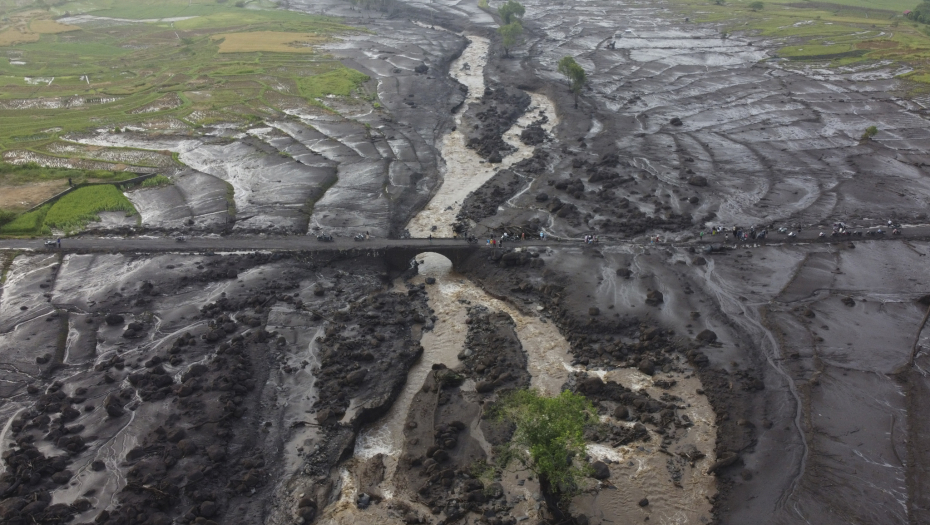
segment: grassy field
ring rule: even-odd
[[[60,230],[67,233],[80,230],[89,222],[99,220],[99,213],[106,211],[122,211],[133,215],[137,211],[124,195],[114,185],[96,185],[79,188],[61,198],[54,203],[20,215],[0,227],[0,234],[22,236],[49,235],[52,229]]]
[[[720,5],[711,0],[672,0],[673,4],[683,13],[700,22],[714,22],[720,24],[723,30],[730,33],[738,32],[769,37],[782,43],[778,56],[794,61],[808,61],[827,62],[833,66],[863,65],[889,60],[915,69],[903,77],[919,82],[930,82],[930,27],[910,21],[903,16],[903,12],[916,6],[918,0],[884,0],[880,2],[861,0],[833,0],[829,2],[786,0],[764,1],[762,10],[754,10],[749,7],[751,0],[724,0]],[[916,91],[923,91],[928,88],[916,87]]]
[[[233,1],[199,0],[90,0],[58,3],[47,10],[16,7],[19,2],[0,0],[0,48],[11,60],[0,62],[0,151],[49,151],[48,144],[71,132],[103,127],[145,126],[173,120],[192,129],[216,122],[247,122],[282,113],[281,101],[296,98],[308,104],[325,107],[326,86],[335,86],[339,96],[353,96],[362,83],[357,72],[348,76],[339,62],[314,50],[314,45],[357,30],[334,19],[283,11],[261,1],[248,2],[245,8],[236,7]],[[102,17],[90,23],[67,18],[76,15]],[[307,78],[317,75],[328,75],[317,83]],[[353,87],[345,90],[346,83],[332,81],[348,79]],[[372,98],[369,93],[361,93],[360,102]],[[160,104],[169,95],[176,103]]]
[[[306,15],[279,9],[268,0],[250,0],[241,8],[232,0],[0,0],[0,51],[9,58],[0,62],[0,155],[7,164],[34,161],[77,167],[113,167],[108,173],[80,170],[12,169],[9,164],[0,165],[0,212],[19,212],[65,188],[68,177],[75,182],[121,180],[135,176],[131,173],[113,173],[138,167],[161,168],[178,161],[168,152],[144,152],[127,148],[98,148],[81,146],[61,139],[70,133],[96,129],[137,129],[197,134],[201,127],[220,122],[247,125],[271,117],[286,118],[285,110],[310,105],[327,110],[327,99],[334,96],[377,108],[375,85],[368,85],[368,77],[317,51],[317,45],[359,31],[332,18]],[[36,232],[50,224],[43,213],[59,221],[51,210],[33,212],[6,223],[0,233]]]

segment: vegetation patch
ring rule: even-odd
[[[44,226],[44,222],[51,205],[45,205],[35,210],[22,214],[0,227],[0,234],[15,236],[23,236],[46,235],[50,234],[50,229]]]
[[[354,93],[359,87],[371,78],[366,75],[353,69],[345,67],[340,64],[329,72],[310,77],[298,79],[298,86],[302,95],[307,98],[316,99],[331,95],[347,97]]]
[[[166,176],[162,175],[158,175],[146,179],[139,185],[143,188],[155,188],[174,184],[173,183],[172,180]]]
[[[512,424],[515,429],[512,439],[500,450],[499,458],[504,467],[511,461],[515,460],[534,471],[539,478],[541,487],[544,491],[565,501],[580,491],[582,480],[592,468],[587,464],[584,431],[586,427],[597,423],[596,408],[583,396],[566,390],[553,397],[546,396],[535,390],[517,390],[503,397],[492,410],[499,420]]]
[[[135,214],[136,210],[129,200],[114,185],[97,185],[79,188],[61,198],[52,205],[44,219],[45,226],[66,231],[76,231],[81,229],[89,222],[99,220],[99,213],[106,211],[122,211],[128,214]]]
[[[219,41],[219,53],[277,52],[284,53],[313,53],[311,45],[327,41],[325,37],[310,33],[292,33],[268,31],[254,31],[256,32],[235,33],[215,35],[213,39]]]
[[[908,19],[904,12],[915,9],[916,0],[887,0],[878,4],[865,0],[844,0],[799,2],[795,0],[767,0],[763,3],[747,0],[672,0],[679,9],[696,21],[716,24],[723,35],[735,33],[762,36],[783,43],[776,56],[793,60],[820,61],[835,66],[859,66],[871,63],[887,65],[886,60],[915,69],[908,78],[924,82],[930,70],[930,29]]]
[[[35,19],[37,20],[32,20],[29,27],[31,31],[41,34],[57,34],[80,30],[81,28],[77,26],[67,24],[63,24],[53,20],[45,19]]]
[[[38,181],[50,181],[57,180],[66,182],[70,179],[73,184],[79,184],[87,182],[117,182],[134,178],[135,174],[121,171],[89,170],[42,167],[35,163],[17,164],[12,164],[0,162],[0,192],[4,186],[25,184]]]

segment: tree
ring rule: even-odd
[[[755,1],[748,4],[749,8],[754,11],[758,11],[763,10],[764,6],[763,2],[759,1]]]
[[[505,395],[493,410],[500,420],[513,424],[515,429],[512,439],[500,449],[500,459],[504,466],[514,458],[533,471],[539,478],[541,488],[548,496],[558,496],[564,503],[578,492],[581,479],[590,471],[590,466],[585,461],[586,450],[584,436],[584,427],[597,422],[596,411],[591,403],[583,396],[566,390],[554,397],[548,397],[535,390],[518,390]],[[581,466],[574,464],[575,457],[581,462]]]
[[[578,97],[582,89],[587,82],[585,70],[575,61],[573,57],[565,56],[558,62],[558,71],[568,79],[570,83],[570,88],[575,97],[575,109],[578,105]]]
[[[878,132],[877,127],[873,125],[866,128],[866,129],[861,138],[861,140],[868,140],[875,136]]]
[[[520,43],[522,39],[521,38],[523,32],[523,28],[519,21],[515,21],[511,23],[500,27],[498,30],[502,37],[502,44],[504,48],[506,57],[510,57],[509,52],[512,47]]]
[[[498,10],[498,12],[502,20],[502,25],[508,25],[515,21],[514,18],[522,17],[525,13],[525,9],[524,6],[514,0],[508,0],[508,2],[501,6]]]

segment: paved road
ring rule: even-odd
[[[181,243],[170,237],[145,236],[133,237],[78,237],[62,239],[61,249],[65,252],[197,252],[212,251],[219,252],[264,250],[273,251],[303,251],[326,250],[413,248],[423,249],[434,248],[457,248],[475,247],[486,248],[486,240],[482,239],[475,245],[459,239],[372,239],[364,241],[354,241],[349,238],[338,238],[332,242],[322,242],[311,236],[274,237],[257,235],[243,236],[220,236],[190,237]],[[815,231],[804,232],[800,238],[792,238],[779,234],[771,234],[764,244],[771,245],[806,243],[827,243],[899,240],[924,241],[930,240],[930,226],[907,228],[902,236],[825,237],[820,239]],[[57,248],[45,248],[43,239],[10,239],[0,241],[0,250],[44,250]],[[537,247],[574,244],[581,245],[581,239],[561,240],[549,239],[542,241],[535,239],[509,244],[504,247],[518,246]],[[668,243],[680,246],[701,246],[713,244],[734,245],[732,237],[706,235],[703,240]],[[602,241],[600,245],[649,245],[648,239],[639,238],[634,240]],[[759,241],[750,241],[748,245],[759,244]]]
[[[473,245],[464,240],[448,239],[372,239],[364,241],[354,241],[348,238],[338,238],[332,242],[321,242],[310,236],[276,237],[249,236],[237,237],[214,237],[191,237],[182,242],[167,237],[85,237],[63,238],[61,242],[61,251],[82,252],[107,251],[134,252],[156,252],[175,251],[192,252],[215,251],[251,251],[258,250],[291,251],[409,248],[444,248],[484,247],[485,240]],[[0,240],[0,250],[35,250],[58,249],[45,247],[44,239],[24,240]],[[553,243],[536,241],[519,242],[519,246],[545,246]]]

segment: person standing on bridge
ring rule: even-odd
[[[57,243],[59,250],[61,247],[61,238],[59,238],[61,237],[57,238]]]
[[[429,234],[428,239],[429,243],[432,244],[432,240],[433,240],[432,234]]]

